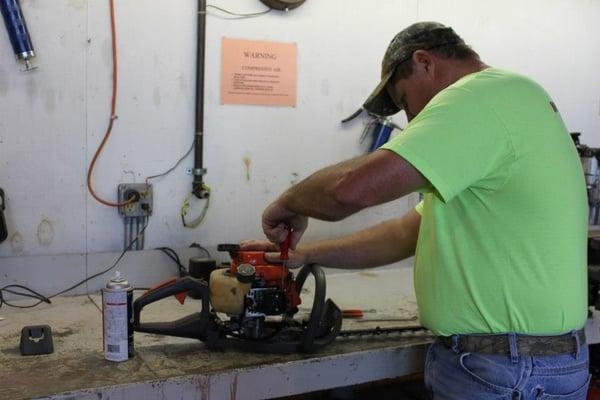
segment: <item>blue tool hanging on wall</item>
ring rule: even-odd
[[[372,152],[376,150],[388,141],[393,130],[394,129],[402,130],[402,128],[393,122],[391,118],[368,113],[371,119],[366,125],[361,136],[360,141],[361,143],[368,137],[372,138],[369,147],[368,152]],[[364,110],[361,108],[350,116],[341,121],[344,124],[356,118],[362,114]]]
[[[29,71],[36,68],[31,65],[31,60],[35,55],[34,49],[31,40],[23,14],[18,0],[0,0],[0,10],[2,14],[11,44],[17,60],[24,62],[26,70]]]

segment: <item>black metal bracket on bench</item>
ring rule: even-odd
[[[4,192],[1,188],[0,191],[0,243],[2,243],[8,236],[8,232],[4,215],[4,211],[6,207],[5,202],[5,197]]]
[[[54,350],[53,345],[52,332],[49,325],[38,325],[36,326],[26,326],[22,328],[20,346],[21,356],[30,355],[51,354]]]

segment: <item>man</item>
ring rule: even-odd
[[[363,107],[378,115],[390,115],[404,109],[410,121],[404,132],[373,153],[322,169],[285,192],[263,212],[263,230],[272,243],[282,243],[290,226],[293,230],[291,265],[314,263],[337,268],[366,268],[392,263],[415,254],[415,286],[421,322],[438,336],[427,356],[425,379],[434,399],[585,399],[588,382],[588,354],[582,329],[586,318],[587,294],[586,262],[587,206],[583,172],[575,149],[554,103],[540,86],[523,76],[489,67],[451,28],[430,21],[411,25],[393,38],[382,61],[382,80]],[[308,217],[337,222],[362,209],[402,197],[416,191],[425,192],[423,202],[404,216],[348,236],[299,245]],[[275,245],[252,242],[242,244],[247,248],[277,249]]]

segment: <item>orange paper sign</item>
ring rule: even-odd
[[[222,38],[221,104],[244,104],[267,105],[289,106],[296,107],[296,65],[297,47],[295,43],[283,43]]]

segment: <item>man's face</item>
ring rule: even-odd
[[[392,78],[386,87],[388,93],[396,105],[400,108],[405,110],[409,122],[420,112],[434,95],[434,93],[431,79],[426,70],[421,65],[414,65],[412,74],[407,78],[396,79]]]

